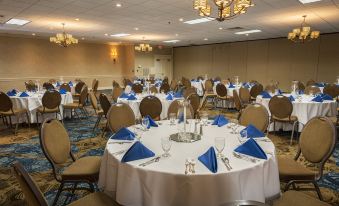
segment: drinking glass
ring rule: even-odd
[[[245,141],[247,140],[247,134],[248,136],[247,130],[243,130],[239,133],[238,138],[238,139],[241,144]]]
[[[215,140],[215,147],[218,152],[217,157],[217,158],[221,158],[222,156],[222,154],[221,154],[225,147],[225,137],[216,137]]]
[[[144,131],[147,131],[148,127],[150,123],[148,118],[146,117],[145,116],[142,120],[142,125],[144,129]]]
[[[162,150],[163,148],[164,154],[161,156],[166,157],[170,157],[170,156],[169,152],[171,148],[172,142],[169,137],[162,137],[161,140]]]
[[[206,112],[202,112],[201,115],[201,117],[200,118],[203,126],[207,126],[208,118],[208,114]]]
[[[139,128],[136,127],[136,124],[134,127],[134,131],[133,131],[135,135],[136,141],[140,141],[141,139],[141,132],[139,132]]]
[[[176,113],[170,113],[169,115],[170,121],[170,125],[175,125],[175,122],[177,117]]]

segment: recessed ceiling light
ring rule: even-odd
[[[179,34],[175,34],[175,36],[179,36]]]
[[[175,43],[181,41],[179,40],[167,40],[162,42],[166,43]]]
[[[219,30],[223,30],[223,28],[221,27],[219,27]]]
[[[17,25],[22,26],[28,23],[30,23],[30,22],[29,20],[19,19],[11,18],[13,19],[8,20],[5,24]]]
[[[31,34],[34,36],[37,34],[33,33]]]
[[[183,22],[185,23],[188,24],[197,24],[207,22],[214,20],[214,18],[207,17],[205,18],[201,18],[188,21]]]
[[[108,36],[108,34],[106,33],[103,35]]]
[[[131,34],[123,33],[118,33],[120,34],[115,34],[109,35],[112,37],[123,37],[128,36]]]
[[[85,38],[83,37],[80,39],[85,40]]]
[[[182,22],[182,21],[185,19],[181,18],[178,20]]]
[[[75,18],[75,21],[79,21],[80,19],[79,18]]]
[[[255,29],[256,30],[251,30],[238,32],[234,33],[240,35],[245,34],[256,33],[261,32],[261,30]]]
[[[302,4],[306,4],[320,1],[322,0],[299,0]]]
[[[136,27],[136,28],[133,29],[137,31],[140,29]]]
[[[208,41],[208,38],[204,38],[205,41]]]
[[[122,7],[122,4],[121,3],[117,3],[116,6],[117,7]]]

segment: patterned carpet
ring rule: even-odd
[[[32,176],[43,192],[49,203],[53,201],[57,189],[59,185],[54,179],[50,166],[48,162],[41,151],[38,136],[38,131],[36,125],[31,128],[24,127],[20,127],[17,135],[15,136],[7,129],[0,125],[0,205],[25,205],[21,191],[19,186],[11,172],[11,164],[15,161],[20,161]],[[68,131],[73,144],[72,151],[79,157],[89,155],[102,155],[107,139],[101,137],[101,131],[92,132],[92,128],[95,122],[96,118],[92,115],[89,119],[77,120],[71,120],[65,121],[65,125]],[[339,144],[337,144],[336,149],[334,153],[326,164],[325,169],[325,174],[322,180],[319,182],[325,201],[333,205],[339,205]],[[296,144],[289,146],[289,133],[276,133],[278,134],[269,136],[276,146],[278,155],[285,155],[293,157],[296,152]],[[229,118],[236,118],[237,112],[228,112],[223,114]],[[211,117],[221,112],[217,110],[208,110]],[[315,196],[315,192],[308,192],[310,195]],[[302,158],[301,161],[308,166],[312,165],[305,163]]]

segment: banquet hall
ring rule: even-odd
[[[0,0],[0,205],[7,206],[60,206],[64,205],[77,206],[237,206],[243,205],[266,206],[324,206],[339,205],[339,0],[78,0]]]

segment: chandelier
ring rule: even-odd
[[[303,43],[306,41],[310,41],[314,39],[316,39],[320,36],[320,32],[318,31],[311,31],[311,27],[305,23],[307,22],[305,21],[307,16],[305,15],[301,16],[305,19],[303,21],[301,24],[300,28],[296,28],[291,31],[293,32],[288,33],[288,39],[294,42],[298,42]]]
[[[211,7],[208,3],[208,0],[194,0],[194,4],[193,8],[199,11],[199,15],[201,16],[213,18],[220,22],[231,19],[238,15],[246,13],[248,8],[254,5],[251,0],[212,0],[216,6],[218,10],[218,14],[217,17],[215,17],[211,16]]]
[[[135,50],[141,52],[151,52],[153,49],[151,45],[147,43],[141,43],[137,46],[135,46]],[[145,41],[145,37],[143,37],[143,41]]]
[[[71,34],[67,34],[65,31],[65,25],[66,24],[62,23],[63,27],[63,32],[61,33],[57,33],[55,37],[50,37],[50,42],[52,42],[64,47],[67,47],[72,44],[76,44],[78,43],[78,39],[75,39]]]

